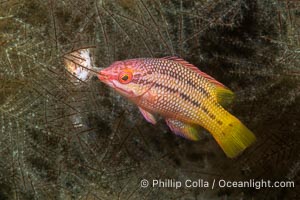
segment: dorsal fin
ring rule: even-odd
[[[205,78],[210,82],[214,84],[219,86],[227,88],[225,87],[227,86],[225,86],[221,83],[209,75],[205,73],[200,70],[195,66],[187,61],[181,58],[174,56],[166,56],[168,57],[163,57],[163,59],[171,60],[179,63],[194,71],[199,74]]]
[[[192,64],[191,64],[183,59],[180,58],[175,56],[171,56],[173,57],[163,57],[163,59],[171,60],[179,63],[194,71],[200,75],[205,78],[215,86],[214,89],[215,96],[217,101],[224,107],[226,107],[231,104],[234,98],[234,93],[229,89],[221,83],[212,77],[198,69],[197,67]]]

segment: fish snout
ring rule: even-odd
[[[103,70],[101,70],[98,75],[99,80],[103,82],[105,82],[109,80],[110,79],[110,75],[107,71]]]

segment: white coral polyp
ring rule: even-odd
[[[64,60],[65,66],[66,69],[78,79],[82,81],[84,81],[88,80],[91,76],[91,72],[92,71],[88,70],[93,68],[93,64],[89,49],[81,49],[76,51],[75,51],[65,56]]]

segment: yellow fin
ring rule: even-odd
[[[231,90],[226,87],[218,85],[215,85],[215,89],[216,99],[219,104],[226,108],[228,106],[232,103],[235,95],[234,94]]]
[[[225,86],[220,82],[215,79],[211,76],[202,71],[192,64],[191,64],[183,59],[175,56],[170,56],[172,57],[165,57],[161,59],[165,59],[173,61],[178,63],[192,70],[197,73],[201,76],[203,77],[212,84],[213,84],[215,88],[215,92],[216,98],[218,103],[224,107],[225,107],[229,106],[232,102],[234,98],[234,93]]]
[[[214,137],[225,153],[228,157],[233,158],[237,156],[253,143],[255,142],[256,138],[254,134],[245,126],[238,119],[231,115],[229,120],[226,120],[226,123],[225,123],[223,128],[217,133],[212,133]]]
[[[169,117],[166,121],[167,125],[168,125],[172,132],[179,136],[183,137],[190,140],[197,141],[201,139],[200,135],[198,132],[199,129],[197,125],[188,124],[175,119],[171,119]]]

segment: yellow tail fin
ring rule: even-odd
[[[213,135],[216,140],[223,150],[228,157],[233,158],[237,156],[242,152],[256,140],[256,138],[254,134],[245,126],[238,119],[231,115],[229,120],[226,120],[226,123],[225,123],[223,128],[217,133],[213,133]]]

